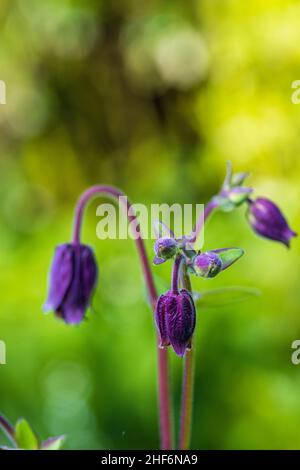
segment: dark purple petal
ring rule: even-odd
[[[50,292],[49,299],[53,301],[46,303],[47,307],[53,309],[59,317],[63,318],[66,323],[75,324],[79,323],[83,319],[86,310],[89,305],[91,296],[97,281],[97,266],[93,252],[90,247],[80,244],[70,244],[68,245],[63,245],[64,250],[55,255],[50,281]],[[62,286],[62,280],[64,281]]]
[[[70,287],[62,304],[59,310],[63,318],[67,323],[74,324],[80,323],[83,318],[90,301],[90,297],[96,284],[97,276],[97,265],[91,248],[85,245],[74,245],[74,263],[73,278]]]
[[[188,347],[189,349],[196,322],[196,314],[193,300],[190,294],[186,290],[182,290],[177,294],[170,294],[168,297],[166,307],[166,316],[168,336],[172,346],[177,355],[183,356]]]
[[[44,306],[44,311],[54,310],[58,309],[61,304],[68,289],[72,280],[73,272],[73,250],[72,245],[68,244],[64,244],[57,247],[55,251],[54,259],[52,265],[49,280],[49,293],[48,298]]]
[[[84,296],[88,300],[93,291],[97,281],[98,275],[98,271],[97,266],[93,252],[90,247],[81,245],[80,249],[81,261],[81,265],[80,267],[82,275],[82,288]]]
[[[155,313],[155,319],[156,323],[159,333],[161,342],[160,346],[166,346],[170,344],[168,338],[166,322],[166,303],[168,295],[168,294],[164,295],[161,295],[158,300],[157,303]]]

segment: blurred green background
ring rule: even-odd
[[[7,105],[0,105],[0,287],[0,338],[7,344],[7,364],[0,366],[1,411],[12,421],[23,415],[43,437],[66,433],[68,449],[125,449],[158,447],[155,332],[133,241],[101,241],[96,238],[96,203],[89,208],[84,230],[84,241],[94,246],[100,266],[100,280],[87,321],[78,327],[69,327],[40,310],[46,296],[47,273],[55,245],[69,240],[74,204],[80,192],[93,183],[111,183],[119,186],[137,203],[205,203],[218,189],[224,176],[226,160],[231,159],[236,171],[251,171],[249,182],[258,194],[270,197],[283,208],[293,229],[299,231],[300,165],[300,106],[291,104],[291,83],[299,78],[300,51],[299,0],[225,0],[221,1],[138,0],[0,0],[0,78],[7,84]],[[195,290],[235,285],[259,288],[263,294],[257,299],[219,308],[198,309],[196,384],[192,449],[300,449],[300,368],[291,364],[291,342],[300,338],[299,240],[295,240],[289,253],[283,246],[257,238],[245,221],[245,207],[230,214],[219,214],[209,222],[205,234],[205,248],[240,245],[247,252],[240,262],[213,281],[193,280]],[[178,421],[181,360],[171,353],[175,416]],[[168,287],[171,266],[168,262],[154,271],[161,293]],[[152,257],[151,242],[146,245]]]

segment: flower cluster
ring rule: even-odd
[[[251,199],[253,189],[243,185],[248,173],[233,173],[229,163],[226,177],[220,192],[212,200],[212,206],[227,212],[245,203],[249,206],[247,214],[250,225],[256,233],[268,239],[278,241],[289,247],[291,238],[295,237],[296,233],[291,229],[279,208],[271,201],[265,198]],[[161,347],[171,345],[176,353],[181,357],[190,346],[196,321],[195,307],[192,294],[185,289],[168,292],[160,296],[157,303],[155,316],[157,326],[161,339]],[[203,278],[213,278],[229,267],[243,255],[244,251],[239,248],[224,248],[201,252],[193,250],[189,237],[185,236],[180,239],[175,238],[169,229],[170,236],[159,237],[154,246],[155,255],[154,264],[161,264],[168,260],[175,258],[180,254],[189,274],[194,274]]]
[[[244,252],[241,248],[221,248],[205,251],[196,251],[193,246],[208,216],[217,209],[228,212],[244,204],[248,206],[247,217],[250,225],[256,233],[270,240],[278,241],[289,247],[291,239],[297,235],[289,226],[286,219],[280,210],[272,201],[261,197],[253,199],[253,188],[243,185],[248,173],[232,173],[231,165],[228,165],[227,175],[219,193],[211,198],[205,209],[204,216],[197,220],[192,234],[176,238],[170,229],[163,224],[159,228],[154,248],[155,256],[153,261],[156,266],[169,261],[173,262],[171,286],[166,292],[158,297],[151,268],[144,243],[142,238],[135,239],[150,302],[152,306],[159,339],[158,362],[159,407],[161,438],[161,448],[172,449],[172,429],[168,390],[169,386],[167,353],[164,349],[171,346],[177,355],[182,357],[191,349],[196,323],[196,312],[195,301],[203,298],[204,294],[193,294],[190,279],[193,274],[203,279],[213,279],[240,259]],[[119,201],[126,196],[117,188],[105,185],[96,185],[86,190],[79,198],[75,214],[73,241],[57,247],[52,264],[49,282],[49,295],[44,307],[46,311],[51,310],[68,324],[78,324],[84,319],[87,309],[90,305],[93,292],[96,286],[98,275],[97,264],[92,249],[80,242],[80,234],[84,210],[89,200],[96,195],[104,195]],[[183,388],[179,441],[179,449],[187,449],[189,444],[193,389],[192,384],[193,372],[191,355],[184,363]],[[2,418],[2,426],[10,437],[14,448],[47,449],[60,447],[64,438],[60,437],[41,442],[25,422],[17,423],[15,430]],[[122,206],[125,210],[130,224],[134,221],[134,231],[139,232],[140,227],[132,206],[125,197],[127,203]]]
[[[242,256],[244,252],[241,248],[221,248],[202,252],[194,250],[190,236],[184,236],[177,240],[171,230],[164,226],[165,236],[159,236],[155,243],[154,248],[155,253],[154,264],[159,265],[168,260],[181,259],[181,267],[178,272],[176,282],[171,290],[159,297],[156,307],[155,318],[161,341],[161,347],[171,344],[177,354],[183,355],[186,349],[190,347],[196,320],[195,307],[192,295],[181,281],[182,268],[184,264],[187,274],[192,274],[204,278],[213,278],[229,267]],[[92,250],[89,246],[81,244],[77,239],[71,243],[64,244],[57,247],[51,269],[49,287],[49,295],[44,307],[45,311],[52,310],[68,324],[76,324],[81,322],[91,301],[91,297],[96,285],[98,274],[97,264]],[[247,217],[251,226],[256,233],[268,239],[278,241],[289,247],[291,239],[297,235],[289,226],[280,209],[271,201],[265,198],[252,199],[253,189],[243,185],[248,173],[232,173],[231,165],[228,165],[227,174],[219,194],[213,197],[211,201],[212,207],[226,211],[230,211],[244,203],[248,205]],[[92,188],[85,193],[90,197],[97,189]],[[114,188],[111,194],[120,194]],[[83,212],[80,206],[79,214]],[[181,282],[181,289],[177,288]]]
[[[180,267],[178,272],[175,269],[175,280],[173,271],[172,289],[159,297],[156,307],[155,316],[156,323],[160,337],[160,346],[163,347],[171,345],[178,356],[183,356],[186,350],[191,348],[191,343],[196,321],[196,311],[193,298],[191,292],[184,288],[178,289],[180,274]],[[189,237],[184,237],[177,240],[171,237],[160,237],[156,242],[154,246],[155,255],[154,260],[154,264],[161,264],[167,260],[175,257],[175,264],[179,259],[185,266],[188,273],[204,278],[212,278],[229,267],[243,255],[243,250],[239,248],[223,248],[204,252],[196,251],[190,246]]]

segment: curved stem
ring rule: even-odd
[[[214,198],[212,198],[205,207],[204,209],[204,213],[200,216],[195,225],[191,236],[191,242],[194,243],[197,239],[200,233],[203,228],[204,224],[207,220],[210,215],[218,206],[218,204]]]
[[[73,243],[80,243],[80,236],[84,212],[89,201],[96,196],[101,195],[114,199],[121,205],[125,211],[132,228],[138,236],[134,238],[138,251],[150,302],[154,312],[157,300],[157,293],[145,245],[140,233],[140,226],[137,217],[134,212],[132,205],[128,200],[125,194],[117,188],[105,185],[97,185],[89,188],[80,196],[76,209],[74,223]],[[167,350],[158,348],[158,385],[160,425],[161,444],[161,448],[165,450],[172,449],[171,409],[170,402],[169,373],[168,354]]]
[[[74,222],[73,243],[79,243],[84,211],[88,202],[97,195],[103,195],[115,200],[122,205],[128,218],[129,222],[136,233],[140,233],[140,227],[137,218],[132,209],[132,205],[128,200],[125,194],[117,188],[111,186],[101,185],[97,185],[89,188],[81,195],[77,204],[76,209]],[[149,296],[150,301],[153,308],[156,306],[157,294],[151,270],[144,243],[142,237],[138,235],[135,240],[141,263]]]

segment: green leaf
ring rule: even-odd
[[[255,288],[242,287],[238,286],[234,286],[232,287],[218,288],[206,291],[202,293],[193,293],[193,297],[197,305],[203,307],[220,307],[247,300],[260,296],[261,292]]]
[[[245,251],[240,248],[225,248],[223,249],[211,250],[218,255],[222,263],[222,270],[226,269],[239,259],[244,253],[244,252]]]
[[[16,423],[15,432],[15,438],[18,448],[25,450],[38,450],[39,448],[39,444],[38,439],[36,435],[33,431],[28,423],[25,419],[21,419]]]
[[[41,448],[43,450],[60,450],[63,445],[65,441],[65,436],[63,435],[61,436],[59,436],[47,439],[47,440],[42,443]]]

